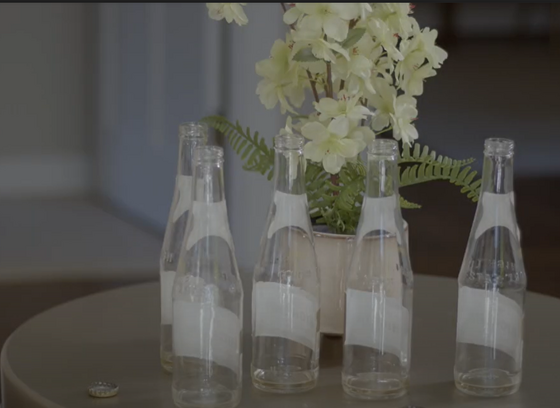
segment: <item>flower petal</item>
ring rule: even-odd
[[[347,136],[349,131],[350,125],[348,118],[344,116],[339,116],[331,121],[328,127],[328,131],[334,136],[339,138],[343,138]]]
[[[381,114],[376,115],[372,118],[371,125],[372,128],[376,131],[380,131],[382,130],[388,126],[390,122],[390,118],[389,114],[383,113],[379,113]]]
[[[345,159],[335,154],[326,154],[322,161],[325,171],[331,174],[336,174],[340,172],[341,168],[345,163]]]
[[[347,51],[343,47],[336,43],[329,43],[325,41],[322,41],[326,43],[329,48],[339,53],[345,57],[348,61],[350,59]]]
[[[337,141],[336,148],[334,149],[337,154],[345,158],[349,158],[357,155],[360,151],[359,146],[360,148],[360,144],[358,141],[346,138],[347,139],[342,139]],[[365,147],[365,142],[362,146]]]
[[[316,110],[321,113],[327,114],[331,117],[332,117],[338,114],[338,102],[331,98],[326,97],[321,99],[320,99],[319,103],[315,103]]]
[[[321,162],[323,159],[325,155],[325,150],[323,149],[321,144],[313,142],[309,142],[304,146],[303,150],[304,156],[305,158],[315,162]]]
[[[236,23],[241,26],[246,24],[248,23],[248,19],[241,5],[240,4],[232,3],[230,7],[233,14],[233,17]]]
[[[303,136],[309,139],[314,141],[319,142],[326,140],[329,138],[328,130],[324,125],[319,122],[311,122],[304,125],[301,130]]]
[[[355,120],[359,120],[363,119],[367,116],[373,115],[373,113],[367,108],[363,106],[359,105],[355,106],[352,110],[347,113],[347,117],[350,119]]]
[[[286,12],[283,17],[283,19],[284,23],[290,25],[295,23],[302,14],[302,12],[299,8],[295,7],[293,7],[286,11]]]
[[[339,17],[335,15],[327,15],[323,22],[323,28],[327,36],[335,40],[340,42],[345,40],[348,34],[349,26],[348,22],[343,20]]]

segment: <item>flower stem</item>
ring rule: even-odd
[[[319,102],[319,98],[318,93],[316,87],[315,81],[313,79],[311,74],[309,70],[306,70],[308,78],[310,82],[311,87],[313,92],[314,97],[316,102]]]
[[[376,136],[387,132],[392,130],[393,128],[394,127],[389,127],[385,129],[377,133],[376,132]]]
[[[330,178],[331,183],[336,186],[339,186],[339,177],[340,176],[332,174]],[[338,196],[339,194],[339,192],[337,191],[333,191],[333,196]]]

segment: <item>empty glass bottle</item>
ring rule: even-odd
[[[458,280],[459,286],[456,356],[454,374],[457,388],[463,392],[472,395],[494,397],[512,394],[520,388],[521,376],[523,337],[524,301],[526,290],[526,277],[521,250],[519,232],[515,212],[513,186],[513,165],[514,143],[507,139],[486,139],[481,194]]]
[[[178,265],[177,274],[173,288],[173,368],[172,391],[173,399],[177,407],[214,407],[227,408],[234,407],[240,402],[242,378],[242,316],[243,292],[230,231],[224,193],[223,168],[223,151],[220,147],[206,146],[196,148],[194,162],[194,177],[192,209],[189,214],[186,234]]]
[[[383,399],[396,398],[405,394],[409,379],[413,278],[400,207],[398,188],[398,144],[393,140],[379,139],[373,141],[368,148],[366,189],[352,256],[345,281],[345,296],[346,302],[342,381],[344,391],[351,396],[362,399]]]
[[[192,169],[192,158],[194,150],[197,146],[205,145],[207,141],[207,124],[192,122],[187,122],[180,125],[179,130],[179,155],[174,194],[165,234],[160,260],[161,313],[160,346],[160,356],[163,369],[172,372],[172,288],[176,273],[178,260],[185,232],[189,210],[191,205]]]
[[[259,259],[254,271],[252,328],[253,332],[253,343],[251,373],[254,386],[263,391],[279,393],[291,393],[307,391],[315,387],[318,376],[319,342],[319,305],[320,295],[319,278],[306,194],[302,136],[286,134],[275,137],[274,193],[267,222],[261,242]]]

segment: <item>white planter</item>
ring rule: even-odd
[[[314,231],[315,248],[320,272],[321,284],[321,297],[320,330],[322,333],[334,335],[342,335],[344,331],[344,278],[353,250],[354,235],[341,235]],[[404,227],[406,240],[408,243],[408,225],[405,220]]]

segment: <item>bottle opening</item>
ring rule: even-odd
[[[394,156],[398,154],[398,144],[395,140],[389,139],[375,139],[369,144],[368,149],[368,153],[370,154],[388,156]]]
[[[497,156],[509,157],[513,155],[514,151],[514,141],[509,139],[499,138],[489,138],[485,140],[485,145],[484,154],[488,155]]]
[[[274,139],[274,144],[275,148],[288,149],[300,149],[303,147],[304,141],[303,137],[295,134],[279,134]]]
[[[186,122],[179,125],[179,138],[206,138],[208,133],[208,126],[206,123],[196,122]]]
[[[200,146],[195,149],[194,157],[195,163],[212,163],[223,162],[223,158],[224,154],[222,148],[217,146]]]

